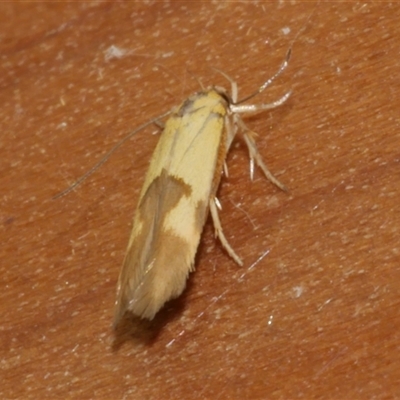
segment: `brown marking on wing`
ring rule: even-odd
[[[141,200],[136,213],[134,224],[141,223],[142,228],[133,240],[125,258],[119,280],[116,307],[114,321],[114,327],[128,309],[134,314],[144,318],[152,319],[165,302],[180,295],[186,286],[186,280],[189,273],[193,268],[194,257],[202,229],[200,226],[198,238],[196,243],[189,242],[189,238],[179,237],[174,231],[163,229],[163,222],[169,211],[175,208],[182,196],[190,197],[191,188],[181,180],[171,176],[163,169],[160,176],[153,181]],[[204,223],[206,210],[201,212]]]

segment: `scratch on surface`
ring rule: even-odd
[[[218,301],[231,291],[231,288],[228,288],[222,292],[219,296],[213,297],[209,304],[194,318],[193,323],[195,324],[199,319],[203,317],[207,310],[214,306]],[[249,266],[245,272],[241,274],[237,280],[237,284],[243,282],[243,278],[252,270],[254,269],[257,264],[258,264],[269,254],[270,250],[268,249],[254,262]],[[170,347],[181,337],[186,333],[185,328],[179,332],[177,336],[166,344],[166,347]]]

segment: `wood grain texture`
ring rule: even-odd
[[[400,299],[399,240],[400,218],[399,26],[400,8],[397,3],[255,2],[145,3],[0,4],[0,207],[1,339],[0,398],[73,398],[214,399],[321,398],[383,399],[400,397]],[[253,183],[249,179],[246,146],[239,142],[228,156],[230,178],[223,180],[219,193],[223,208],[221,216],[225,234],[246,265],[239,269],[213,238],[211,221],[207,222],[196,260],[196,269],[183,296],[168,305],[149,325],[127,322],[115,336],[111,328],[116,282],[129,236],[133,213],[150,157],[157,141],[156,127],[140,132],[73,193],[55,201],[51,198],[85,172],[125,134],[152,117],[170,109],[199,88],[193,74],[205,84],[229,85],[209,67],[218,67],[236,80],[244,97],[279,68],[291,43],[316,6],[315,13],[295,40],[290,66],[260,101],[273,101],[292,87],[293,97],[282,107],[246,120],[259,135],[258,146],[271,171],[291,189],[289,195],[278,190],[257,172]],[[117,54],[111,45],[124,50]]]

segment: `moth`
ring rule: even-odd
[[[290,91],[276,101],[269,104],[249,105],[243,103],[266,89],[287,66],[291,51],[275,75],[266,81],[256,92],[239,102],[237,84],[219,70],[231,83],[231,94],[221,87],[212,87],[192,95],[171,112],[152,156],[140,195],[133,222],[133,227],[123,265],[119,275],[114,320],[114,328],[128,310],[139,317],[151,320],[168,300],[178,297],[184,290],[189,273],[194,270],[194,258],[209,210],[213,221],[216,235],[229,255],[241,266],[242,261],[229,244],[223,232],[218,214],[219,203],[216,194],[223,172],[227,171],[225,162],[226,156],[237,133],[241,133],[248,148],[250,160],[250,174],[253,179],[254,162],[260,167],[267,179],[280,188],[286,190],[285,186],[273,176],[264,163],[259,153],[254,139],[255,133],[247,127],[240,116],[241,113],[252,113],[277,107],[284,103],[290,95]]]

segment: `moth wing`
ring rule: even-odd
[[[171,209],[177,206],[186,189],[181,182],[171,177],[165,171],[153,181],[141,202],[136,213],[130,242],[118,283],[118,297],[115,318],[116,323],[128,309],[134,314],[151,320],[165,302],[180,295],[184,288],[187,277],[193,266],[195,250],[188,239],[179,235],[171,229],[165,229],[165,219]],[[192,241],[197,239],[192,237]]]
[[[213,186],[224,127],[224,115],[210,111],[211,105],[202,104],[197,112],[194,100],[192,110],[181,116],[170,117],[154,152],[142,191],[139,204],[135,215],[132,233],[118,283],[116,308],[114,320],[115,325],[128,309],[134,314],[144,318],[152,319],[165,302],[180,295],[184,289],[189,272],[193,270],[194,259],[208,210],[208,203]],[[215,98],[212,104],[216,105]]]

